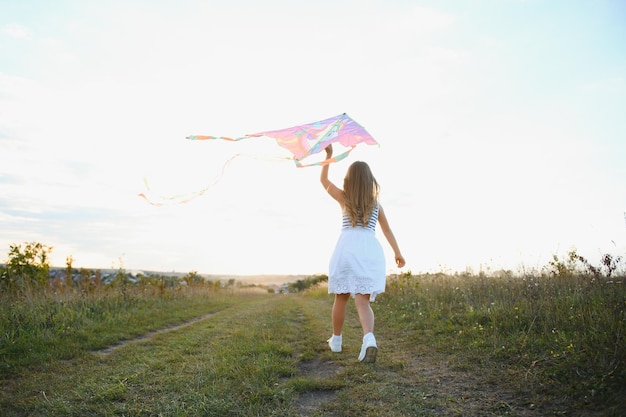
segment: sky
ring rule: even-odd
[[[342,224],[339,207],[319,184],[319,167],[297,168],[277,144],[260,139],[235,143],[185,140],[188,135],[237,136],[312,122],[345,112],[366,128],[381,146],[358,146],[347,159],[330,166],[330,179],[341,187],[346,168],[355,160],[367,161],[381,186],[380,200],[408,265],[398,271],[390,248],[379,230],[389,272],[518,271],[538,269],[574,248],[596,266],[605,252],[626,257],[626,2],[619,0],[465,0],[451,1],[345,0],[319,1],[81,0],[0,0],[0,262],[7,260],[10,245],[37,241],[51,247],[51,265],[63,267],[71,255],[74,267],[232,274],[324,274]],[[212,183],[206,194],[185,204],[152,205],[136,195],[146,191],[146,181],[152,192],[167,196],[194,192]],[[224,170],[225,160],[241,152]]]

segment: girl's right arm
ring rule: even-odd
[[[325,163],[322,167],[320,178],[320,181],[325,190],[329,193],[329,195],[337,201],[343,209],[344,199],[343,191],[337,187],[330,181],[328,177],[329,167],[330,163]],[[332,145],[325,148],[328,161],[332,156]]]

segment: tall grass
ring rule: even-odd
[[[529,385],[562,397],[580,406],[605,403],[622,404],[626,381],[626,288],[623,276],[610,279],[599,279],[584,273],[562,275],[534,274],[521,277],[473,275],[402,275],[389,283],[387,293],[390,299],[382,313],[386,315],[387,321],[398,328],[415,330],[415,337],[437,336],[432,339],[442,351],[453,353],[463,352],[463,361],[493,365],[499,363],[518,370],[519,384]]]
[[[233,301],[207,287],[178,287],[166,288],[141,285],[118,288],[99,287],[88,291],[67,287],[61,291],[43,290],[35,288],[26,289],[18,293],[3,293],[0,297],[0,375],[5,377],[18,372],[23,367],[41,365],[52,359],[68,359],[84,351],[100,349],[120,341],[187,320],[223,308]]]

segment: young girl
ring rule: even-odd
[[[382,207],[378,202],[379,186],[366,162],[356,161],[349,167],[344,179],[343,190],[339,189],[328,179],[329,165],[324,165],[321,172],[320,181],[325,189],[341,206],[343,217],[342,231],[331,258],[329,269],[328,292],[335,294],[332,314],[333,336],[327,341],[333,352],[342,352],[342,332],[348,301],[351,295],[355,298],[355,303],[364,336],[358,360],[362,362],[375,362],[377,353],[377,344],[373,333],[374,327],[374,314],[369,303],[375,300],[376,295],[384,292],[386,280],[384,253],[381,246],[375,235],[375,226],[378,221],[384,235],[394,252],[396,265],[401,269],[405,262]],[[327,160],[332,157],[332,144],[326,148]]]

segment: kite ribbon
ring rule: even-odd
[[[232,161],[240,155],[236,154],[227,160],[222,167],[221,173],[202,189],[197,191],[170,196],[156,195],[160,201],[156,201],[154,198],[149,196],[148,194],[152,194],[147,180],[144,176],[144,184],[146,188],[146,193],[140,193],[136,196],[142,197],[145,201],[154,206],[162,206],[175,203],[178,204],[183,204],[203,195],[213,186],[217,184],[222,176],[223,176],[226,169]]]

